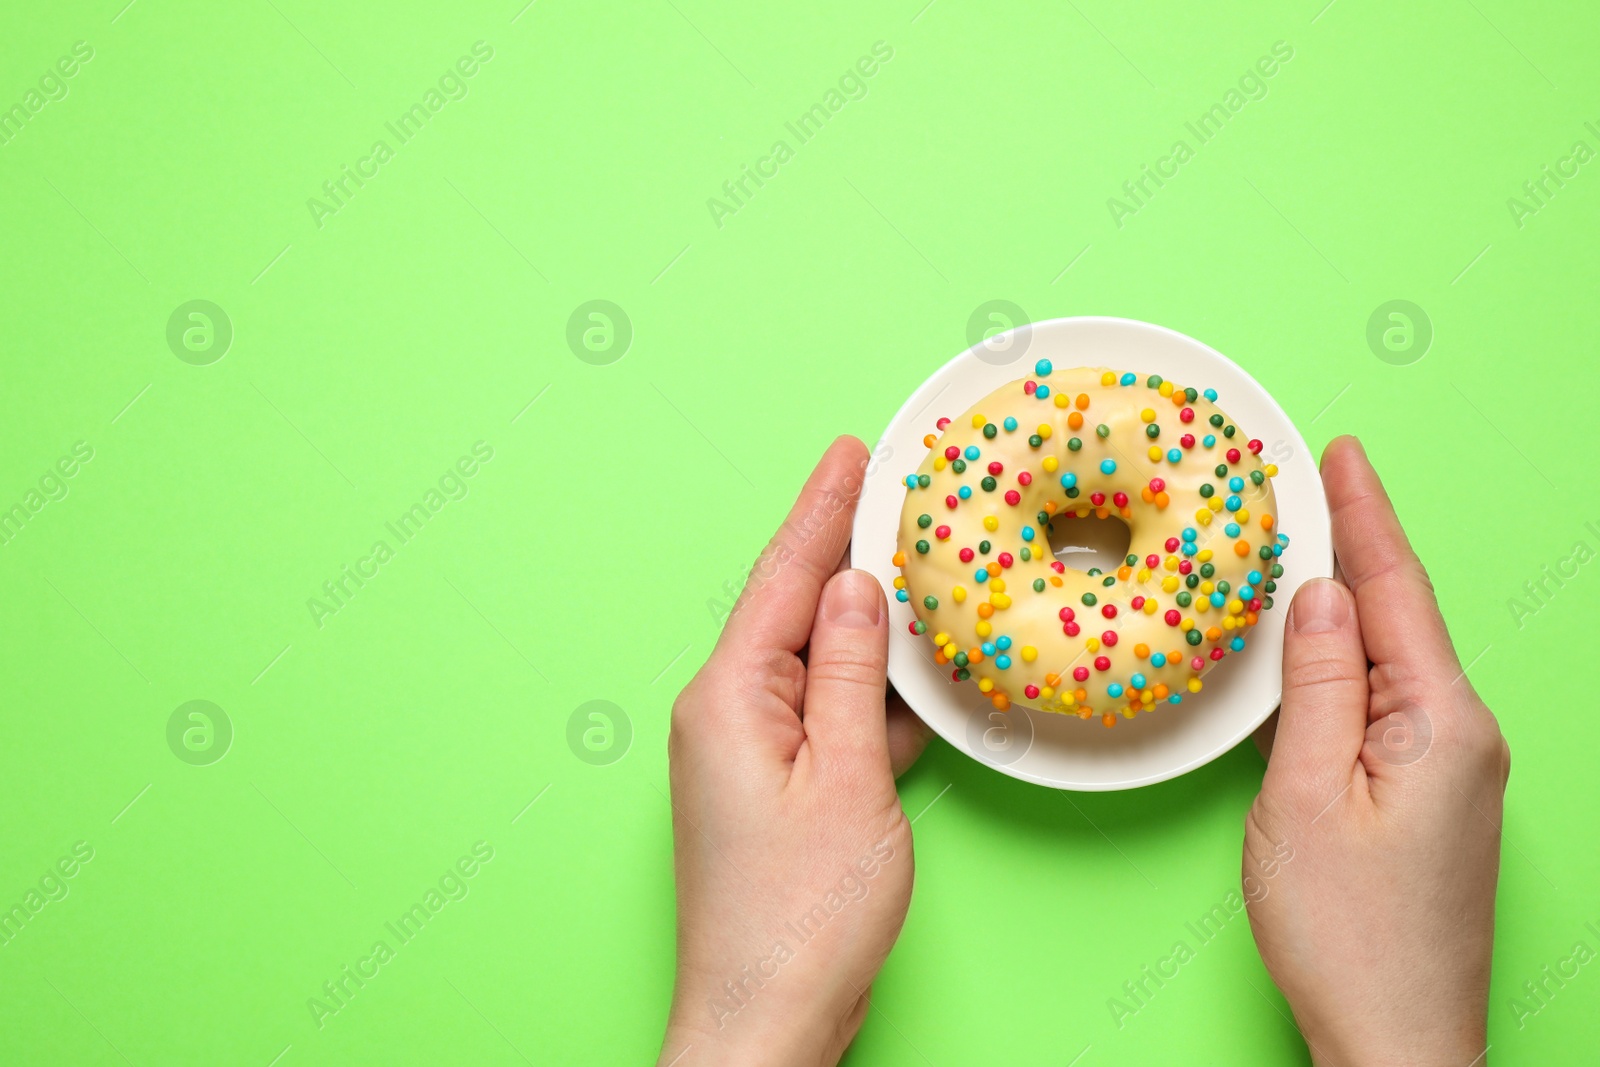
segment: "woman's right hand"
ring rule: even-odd
[[[1428,578],[1359,442],[1346,436],[1329,444],[1322,463],[1336,552],[1345,581],[1315,580],[1301,588],[1290,607],[1285,641],[1283,707],[1256,738],[1269,760],[1261,791],[1247,817],[1243,872],[1252,930],[1267,969],[1287,999],[1317,1065],[1407,1064],[1476,1067],[1483,1065],[1502,807],[1511,754],[1493,715],[1476,694],[1454,651]]]

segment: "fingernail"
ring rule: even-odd
[[[834,577],[825,587],[821,612],[826,621],[843,628],[875,628],[881,620],[882,595],[878,590],[876,580],[869,574],[856,570],[846,570]]]
[[[1348,601],[1339,585],[1332,580],[1319,578],[1311,581],[1300,589],[1291,604],[1290,625],[1297,633],[1314,634],[1335,631],[1345,624],[1349,616]]]

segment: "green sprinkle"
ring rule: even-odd
[[[1030,548],[1025,546],[1020,549],[1020,559],[1025,562],[1031,560],[1032,557]]]
[[[1200,570],[1201,577],[1209,579],[1215,574],[1215,566],[1208,562],[1201,565]]]
[[[1046,587],[1046,581],[1042,578],[1036,578],[1032,584],[1035,592],[1043,592]]]
[[[930,595],[924,598],[923,602],[926,609],[931,610],[935,610],[938,606],[938,602],[936,598]]]
[[[915,547],[919,554],[926,554],[929,552],[930,548],[929,542],[925,540],[917,540]]]
[[[1028,442],[1031,447],[1036,449],[1042,446],[1043,442],[1043,438],[1038,434],[1033,434],[1028,438]]]
[[[1097,597],[1092,593],[1084,593],[1081,598],[1082,604],[1086,606],[1094,606],[1097,602]]]
[[[1236,428],[1231,424],[1224,427],[1223,432],[1223,436],[1227,438],[1232,438],[1235,434]]]
[[[1285,573],[1282,564],[1274,563],[1271,568],[1270,573],[1273,579],[1279,578]]]
[[[1075,452],[1079,451],[1082,447],[1082,442],[1080,438],[1076,437],[1072,437],[1068,442],[1068,447],[1070,451]]]
[[[1103,439],[1108,438],[1111,431],[1108,425],[1103,423],[1096,426],[1096,432],[1097,436]]]
[[[1200,583],[1200,579],[1197,574],[1191,573],[1185,577],[1185,585],[1190,589],[1196,588]]]
[[[1231,590],[1231,584],[1225,580],[1221,580],[1216,585],[1217,591],[1225,595],[1227,595]]]
[[[920,620],[918,620],[913,623],[912,629],[914,633],[920,636],[926,633],[927,625]]]
[[[1190,606],[1192,602],[1192,595],[1187,591],[1181,591],[1176,594],[1176,602],[1178,606],[1186,608]]]
[[[1105,577],[1102,583],[1103,587],[1110,587],[1116,584],[1117,578],[1113,575]]]
[[[998,428],[994,423],[986,423],[983,428],[982,432],[985,437],[989,439],[993,439],[997,436]]]
[[[997,485],[996,479],[991,476],[985,476],[980,483],[981,487],[986,491],[991,492],[995,490]]]
[[[1259,558],[1266,560],[1272,559],[1271,547],[1267,545],[1264,545],[1259,549],[1258,554]]]
[[[931,483],[931,476],[927,474],[922,474],[917,477],[919,488],[928,488]]]
[[[1184,390],[1184,394],[1185,398],[1189,403],[1193,403],[1198,398],[1199,394],[1195,388],[1189,387]]]
[[[1229,469],[1227,464],[1219,464],[1214,470],[1214,474],[1219,478],[1226,478]]]
[[[1277,588],[1277,584],[1274,580],[1268,579],[1263,583],[1263,590],[1268,594],[1275,592]]]
[[[1145,433],[1147,438],[1154,439],[1158,438],[1160,434],[1159,424],[1151,423],[1145,426]]]
[[[1209,498],[1215,494],[1215,487],[1209,483],[1205,483],[1199,489],[1199,494],[1204,498]]]
[[[932,523],[932,517],[928,514],[921,514],[917,520],[917,525],[921,528],[928,528]]]
[[[1041,526],[1048,526],[1051,520],[1048,512],[1041,510],[1036,515],[1036,519]]]
[[[979,553],[986,555],[990,552],[992,547],[990,541],[984,540],[979,543],[978,548]]]
[[[1272,609],[1274,601],[1272,596],[1266,596],[1263,600],[1263,609]]]
[[[1097,568],[1091,568],[1087,571],[1087,575],[1091,577],[1099,576],[1103,573],[1101,569]]]
[[[1188,644],[1192,646],[1196,646],[1200,644],[1203,639],[1203,635],[1199,629],[1192,629],[1187,631],[1185,637]]]
[[[1160,375],[1151,375],[1147,380],[1147,387],[1154,389],[1158,387],[1164,382]]]
[[[964,473],[967,468],[967,464],[965,460],[959,458],[951,462],[951,468],[955,473],[960,474]]]
[[[1066,488],[1065,495],[1070,499],[1075,499],[1080,495],[1081,491],[1077,486]]]
[[[1254,485],[1259,486],[1263,484],[1265,479],[1265,475],[1263,471],[1258,469],[1250,472],[1250,480]]]
[[[1138,561],[1138,556],[1135,554],[1129,554],[1125,559],[1125,564],[1131,566],[1137,565]]]
[[[958,651],[952,661],[958,668],[966,668],[970,662],[968,654],[964,651]]]
[[[967,669],[963,668],[957,671],[956,673],[958,680],[964,681],[970,679],[970,673]]]
[[[1219,413],[1214,413],[1209,418],[1209,424],[1214,427],[1221,427],[1225,421],[1224,417]]]

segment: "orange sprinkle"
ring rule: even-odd
[[[1111,728],[1115,726],[1116,722],[1116,717],[1114,713],[1108,712],[1102,715],[1102,723],[1107,728]]]
[[[1045,677],[1045,681],[1046,685],[1053,687],[1059,683],[1060,679],[1059,675],[1055,673],[1048,673]]]
[[[1103,506],[1094,509],[1094,513],[1098,519],[1103,519],[1108,516],[1109,512],[1107,508]]]
[[[1084,420],[1082,415],[1079,412],[1075,411],[1069,414],[1068,421],[1069,428],[1076,430],[1080,429],[1083,425]]]
[[[1060,587],[1064,584],[1062,578],[1057,575],[1052,575],[1049,580],[1050,584],[1056,587]]]
[[[903,567],[906,561],[906,557],[904,551],[897,551],[892,558],[893,565],[897,567]]]
[[[1249,555],[1250,549],[1249,543],[1243,540],[1235,541],[1234,548],[1235,554],[1241,557],[1245,557]]]
[[[1079,394],[1076,399],[1075,404],[1078,410],[1086,410],[1090,405],[1090,397],[1086,394]]]
[[[936,650],[933,658],[935,663],[939,665],[942,665],[950,661],[947,659],[942,650]]]
[[[1265,530],[1272,530],[1275,521],[1272,515],[1268,514],[1263,514],[1260,519],[1260,525]]]
[[[1131,566],[1123,565],[1117,570],[1117,577],[1121,580],[1127,580],[1130,576],[1132,572]]]
[[[1170,691],[1165,684],[1157,684],[1154,688],[1154,696],[1156,700],[1160,700],[1164,699],[1168,696]]]
[[[1215,642],[1221,637],[1222,632],[1219,627],[1214,626],[1207,629],[1205,635],[1208,640]]]
[[[1074,693],[1076,700],[1081,703],[1087,699],[1087,691],[1083,688],[1077,688]]]
[[[977,611],[980,618],[987,619],[991,617],[994,613],[994,608],[992,604],[985,602],[979,604]]]
[[[970,662],[975,663],[983,662],[984,656],[981,647],[974,647],[968,650],[968,657]]]
[[[1055,501],[1050,500],[1045,503],[1043,510],[1048,514],[1054,515],[1058,506]]]
[[[1137,658],[1142,659],[1148,658],[1150,652],[1149,645],[1142,643],[1134,645],[1134,652]]]
[[[1244,617],[1247,625],[1252,626],[1258,622],[1258,617],[1257,613],[1252,611],[1253,612],[1247,612]]]
[[[1146,503],[1153,503],[1155,500],[1155,493],[1147,486],[1141,490],[1141,499]]]
[[[1154,501],[1158,508],[1164,509],[1170,502],[1170,496],[1164,491],[1155,494]]]
[[[999,562],[992,562],[986,565],[986,570],[991,578],[998,576],[1001,572],[1001,568]]]
[[[995,708],[1002,711],[1008,710],[1010,706],[1009,698],[1003,693],[995,693],[991,699]]]

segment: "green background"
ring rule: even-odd
[[[300,0],[103,0],[0,15],[0,107],[10,108],[81,39],[95,54],[0,150],[4,377],[0,509],[20,505],[79,440],[94,453],[0,550],[5,712],[0,908],[19,903],[79,840],[94,854],[0,951],[0,1060],[25,1064],[642,1063],[654,1056],[671,986],[673,905],[665,739],[670,701],[713,647],[719,615],[819,452],[840,431],[873,440],[906,395],[968,341],[973,310],[1006,299],[1034,318],[1107,313],[1158,322],[1198,337],[1241,363],[1279,399],[1316,449],[1340,431],[1364,437],[1433,576],[1460,652],[1516,752],[1507,809],[1490,1032],[1495,1063],[1579,1062],[1600,1042],[1600,975],[1588,967],[1520,1027],[1509,1000],[1600,924],[1594,717],[1579,666],[1600,580],[1591,562],[1519,619],[1508,602],[1600,533],[1593,455],[1595,237],[1600,229],[1600,164],[1589,163],[1520,223],[1506,202],[1600,126],[1599,30],[1560,5],[1461,0],[1398,11],[1372,0],[1228,6],[826,0],[794,10],[703,0],[327,5]],[[917,896],[851,1064],[1302,1062],[1306,1056],[1239,916],[1120,1030],[1106,1003],[1237,886],[1242,822],[1262,769],[1249,744],[1185,778],[1128,794],[1064,795],[1009,780],[936,742],[900,786],[917,841]],[[494,857],[320,1029],[307,1005],[480,840]],[[221,306],[235,335],[220,361],[192,366],[167,345],[168,316],[195,298]],[[1415,301],[1433,324],[1431,348],[1380,361],[1365,341],[1369,315],[1393,298]],[[212,700],[233,726],[225,759],[196,767],[167,742],[175,708]],[[405,145],[384,130],[481,39],[494,57]],[[808,144],[785,130],[881,40],[894,54]],[[1208,144],[1185,130],[1281,40],[1294,54]],[[494,454],[406,545],[385,531],[481,440]],[[595,766],[568,747],[568,717],[591,699],[614,702],[632,728]],[[573,310],[596,298],[625,309],[632,345],[577,357],[566,338]],[[706,202],[782,138],[794,155],[719,228]],[[306,202],[382,138],[395,154],[320,227]],[[1182,138],[1194,156],[1119,227],[1106,202]],[[306,602],[383,538],[394,555],[320,627]]]

